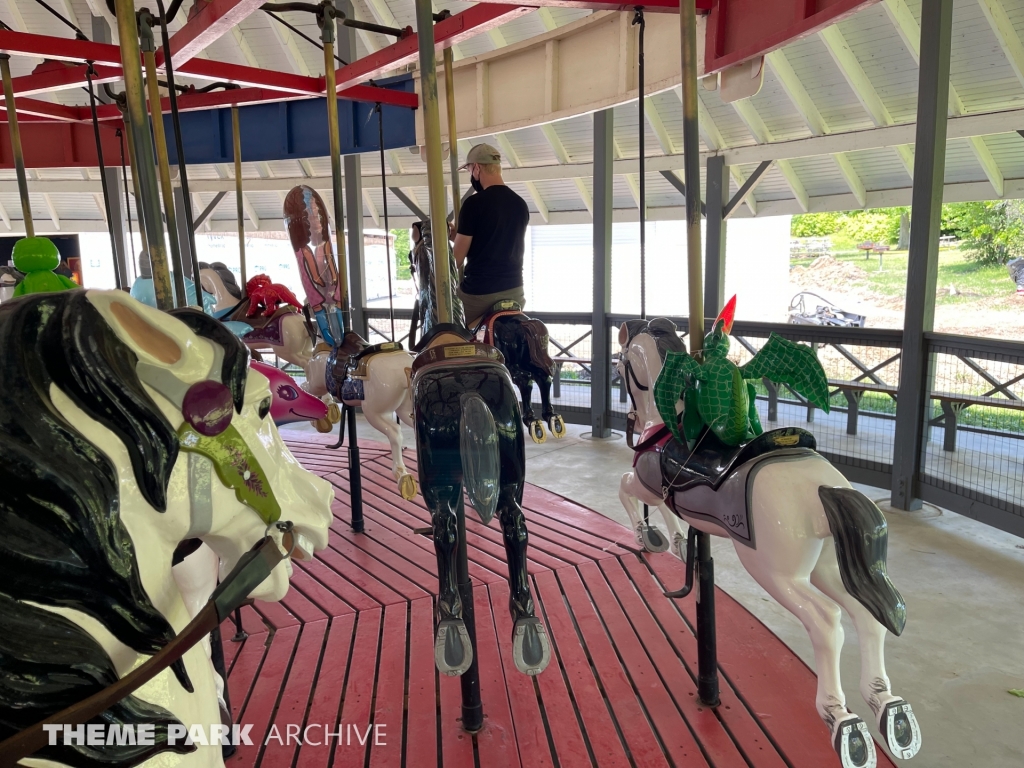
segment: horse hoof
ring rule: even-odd
[[[513,630],[513,659],[517,669],[524,674],[533,676],[539,674],[548,666],[551,656],[550,644],[548,640],[545,628],[539,618],[532,617],[518,619],[515,623]]]
[[[641,523],[637,528],[636,533],[638,543],[646,552],[657,553],[668,551],[670,543],[668,539],[657,527],[649,525],[645,523]]]
[[[840,723],[835,736],[834,747],[841,760],[842,768],[876,768],[877,760],[874,743],[866,725],[859,717],[855,716]]]
[[[894,757],[905,760],[914,757],[920,749],[922,740],[919,726],[910,705],[900,698],[887,704],[880,717],[880,731]]]
[[[415,498],[417,491],[417,487],[416,482],[412,475],[408,474],[404,474],[398,481],[399,491],[403,499],[408,501]]]
[[[540,444],[545,443],[547,438],[543,423],[541,420],[535,420],[530,425],[530,431],[531,437],[535,443]]]
[[[329,417],[315,420],[312,423],[319,433],[329,433],[332,431],[333,427]]]
[[[563,418],[559,415],[554,415],[549,420],[548,424],[551,432],[556,439],[560,439],[564,437],[566,433],[565,424]]]
[[[337,424],[341,419],[341,410],[336,403],[333,402],[328,405],[328,418],[331,424]]]
[[[434,647],[435,665],[440,672],[449,676],[455,676],[462,675],[471,666],[473,659],[473,649],[463,619],[446,619],[439,622],[436,632]]]

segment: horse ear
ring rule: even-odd
[[[620,346],[624,346],[628,342],[629,334],[627,324],[624,322],[620,327],[618,337],[618,339]]]
[[[183,355],[182,349],[177,339],[163,330],[160,326],[167,325],[167,315],[140,303],[121,291],[89,291],[87,296],[122,341],[138,353],[140,352],[166,365],[178,364]]]

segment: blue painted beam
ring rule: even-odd
[[[239,108],[240,130],[243,163],[329,156],[326,98],[312,98],[243,106]],[[180,112],[183,148],[187,164],[233,163],[233,154],[230,107]],[[379,151],[377,118],[375,104],[338,100],[341,154],[353,154]],[[383,111],[385,149],[405,148],[415,144],[414,110],[408,108],[385,105]],[[415,91],[411,75],[402,76],[374,81],[377,86],[408,92]],[[177,163],[171,114],[164,114],[170,164]]]

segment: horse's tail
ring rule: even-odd
[[[819,494],[834,540],[841,577],[846,590],[862,604],[876,620],[898,637],[902,632],[906,622],[906,607],[904,599],[888,577],[886,566],[888,533],[886,520],[879,508],[861,492],[849,487],[833,487],[819,486]]]
[[[472,392],[462,396],[462,412],[460,422],[460,452],[466,491],[470,502],[486,526],[493,517],[498,503],[500,467],[497,430],[490,408],[479,394]]]

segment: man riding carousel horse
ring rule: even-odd
[[[462,168],[470,171],[472,185],[476,193],[464,201],[454,233],[454,256],[460,279],[456,292],[463,305],[468,329],[474,329],[477,341],[495,346],[502,352],[507,367],[521,395],[524,422],[535,442],[545,442],[544,421],[557,439],[565,435],[564,421],[551,408],[550,392],[554,363],[548,352],[548,332],[543,322],[524,316],[523,266],[526,230],[530,220],[530,212],[524,200],[503,182],[500,152],[488,144],[478,144],[471,149]],[[421,286],[432,283],[429,266],[423,258],[413,258]],[[535,418],[532,406],[533,381],[538,382],[542,403],[542,421]],[[421,224],[414,236],[420,253],[429,248]]]

